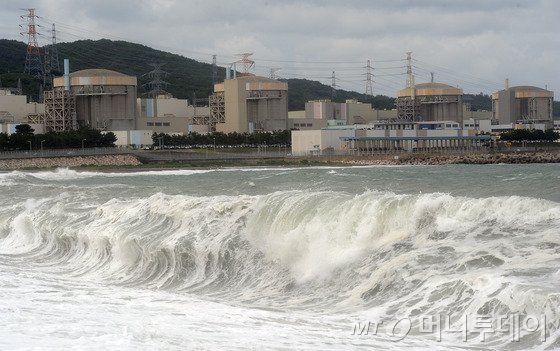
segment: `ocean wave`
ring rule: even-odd
[[[60,276],[98,280],[104,283],[197,294],[210,298],[257,306],[335,311],[354,311],[373,310],[388,316],[436,313],[509,313],[515,311],[550,314],[557,310],[560,297],[557,281],[560,245],[557,229],[560,225],[560,204],[551,201],[513,196],[509,197],[467,198],[438,193],[410,195],[371,191],[356,195],[341,192],[282,191],[264,195],[217,196],[199,197],[158,193],[148,197],[134,198],[117,198],[102,202],[63,193],[51,198],[32,199],[0,209],[0,262],[21,262]]]

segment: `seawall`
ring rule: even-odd
[[[131,166],[140,165],[141,163],[134,155],[126,154],[119,154],[115,155],[101,155],[79,156],[60,157],[36,158],[4,159],[0,161],[0,170],[13,170],[18,169],[41,168],[71,167],[90,166]]]

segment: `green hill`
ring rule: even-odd
[[[93,68],[103,68],[113,70],[138,77],[138,92],[140,96],[146,92],[145,84],[150,80],[143,75],[152,69],[149,63],[166,63],[162,69],[169,72],[167,89],[174,97],[191,99],[194,93],[198,97],[207,97],[212,91],[212,66],[183,56],[153,49],[143,45],[120,41],[103,40],[82,40],[69,43],[58,43],[58,49],[61,67],[63,58],[70,58],[71,71]],[[22,80],[23,92],[36,98],[39,94],[38,85],[32,78],[21,73],[24,67],[26,43],[10,40],[0,40],[0,79],[4,87],[16,86],[18,77]],[[289,110],[303,110],[305,102],[314,99],[327,99],[331,97],[331,88],[319,82],[302,79],[288,79],[289,91]],[[373,103],[376,108],[394,108],[394,98],[383,96],[369,98],[363,94],[349,91],[339,90],[335,101],[343,101],[347,99],[356,99],[360,101]],[[218,67],[218,80],[223,80],[225,73],[225,68]]]

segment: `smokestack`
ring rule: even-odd
[[[505,90],[508,90],[509,88],[509,80],[507,77],[505,80]]]
[[[69,59],[64,59],[64,89],[65,91],[69,91],[70,90],[70,86],[69,67]]]

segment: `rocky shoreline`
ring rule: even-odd
[[[434,165],[457,164],[519,164],[542,163],[560,163],[560,152],[524,152],[522,153],[484,153],[462,154],[414,154],[355,157],[349,158],[342,157],[336,159],[331,159],[331,161],[354,165]]]
[[[44,168],[69,167],[94,166],[134,166],[141,165],[141,163],[134,155],[124,154],[120,154],[116,155],[100,155],[82,156],[60,157],[38,158],[25,158],[0,160],[0,170],[14,170],[21,169]]]
[[[435,165],[458,164],[519,164],[542,163],[560,163],[560,151],[543,151],[539,152],[501,153],[442,154],[409,154],[362,156],[335,156],[282,158],[269,160],[263,159],[246,159],[232,160],[228,163],[214,160],[190,160],[186,162],[154,162],[142,163],[135,155],[127,154],[78,156],[39,158],[0,159],[0,170],[32,169],[66,167],[76,168],[81,167],[94,167],[103,166],[118,169],[123,166],[132,171],[139,166],[148,167],[152,169],[180,168],[203,167],[210,168],[228,166],[247,166],[288,165],[301,166],[317,164],[341,165]]]

